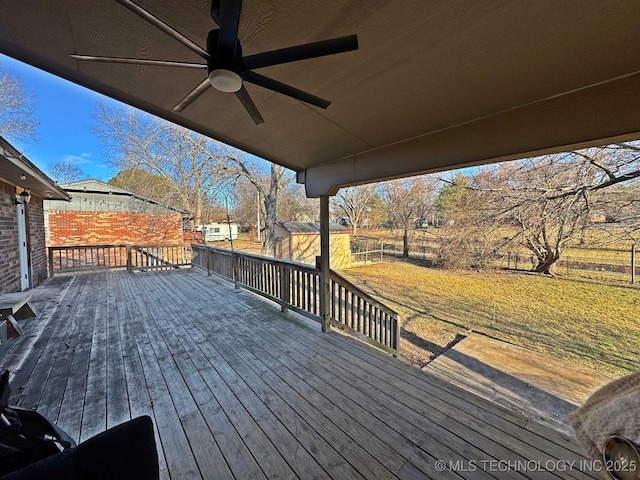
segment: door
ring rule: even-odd
[[[20,203],[17,207],[17,215],[19,250],[20,276],[21,280],[21,290],[25,290],[29,288],[30,284],[28,259],[27,240],[26,224],[25,205]]]

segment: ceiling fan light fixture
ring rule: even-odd
[[[208,77],[211,84],[217,90],[224,92],[238,92],[242,87],[242,77],[237,73],[233,71],[225,69],[214,69],[209,72]]]

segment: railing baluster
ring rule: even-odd
[[[296,276],[295,274],[296,280],[296,306],[300,308],[302,308],[301,295],[301,276],[302,272],[300,270],[296,270]]]
[[[313,280],[312,285],[312,301],[313,299],[312,306],[312,313],[314,314],[318,314],[317,307],[317,296],[316,298],[317,292],[317,277],[316,275],[312,275]]]
[[[357,308],[357,304],[358,296],[353,292],[351,292],[351,322],[350,327],[355,330],[356,320]]]
[[[331,309],[331,317],[335,319],[336,317],[336,284],[334,281],[330,280],[330,285]]]
[[[388,314],[385,313],[385,345],[390,346],[390,333],[389,322],[389,318]]]

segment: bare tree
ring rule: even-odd
[[[495,223],[487,214],[486,197],[472,188],[475,184],[472,178],[459,173],[448,180],[441,180],[443,185],[439,191],[435,201],[435,208],[438,219],[437,223],[441,228],[431,230],[437,240],[437,247],[435,252],[434,265],[447,269],[476,268],[481,268],[486,266],[494,247],[497,243]]]
[[[209,140],[188,130],[131,108],[117,108],[99,104],[96,114],[95,131],[103,141],[109,163],[121,171],[136,173],[143,171],[160,181],[148,182],[146,186],[149,190],[137,192],[146,196],[157,196],[158,187],[162,190],[161,200],[193,212],[195,224],[201,224],[206,201],[220,189],[220,176],[215,164],[210,161]]]
[[[244,179],[253,185],[262,201],[264,206],[265,232],[265,238],[263,246],[263,253],[274,256],[276,243],[275,228],[277,217],[278,204],[283,190],[292,183],[295,177],[292,172],[278,165],[271,163],[268,169],[268,174],[265,170],[266,162],[218,142],[213,142],[213,148],[209,145],[209,160],[218,167],[226,179],[230,180],[234,183],[240,179]],[[265,183],[265,176],[269,180]]]
[[[79,181],[87,178],[86,174],[80,167],[69,161],[63,160],[49,164],[47,171],[50,177],[58,184],[64,184]]]
[[[472,177],[468,185],[456,185],[482,194],[481,211],[475,208],[477,223],[492,224],[485,231],[502,227],[512,227],[512,232],[493,246],[494,251],[507,244],[518,243],[530,251],[535,260],[533,270],[538,273],[553,274],[553,268],[567,247],[577,244],[587,228],[592,227],[592,219],[595,212],[612,218],[626,215],[625,225],[620,228],[628,236],[632,237],[639,211],[637,180],[640,176],[640,147],[626,143],[540,157],[486,167]],[[632,182],[629,188],[622,187],[622,182]]]
[[[20,78],[7,71],[0,64],[0,135],[10,140],[35,140],[38,123],[34,115],[35,101],[34,95],[27,90]]]
[[[132,167],[121,170],[112,178],[107,182],[117,187],[123,188],[144,197],[150,198],[166,204],[172,203],[173,199],[173,194],[177,189],[171,178],[163,177],[157,174],[153,174],[146,170],[141,168]]]
[[[97,122],[96,131],[106,145],[110,163],[121,170],[136,168],[172,181],[165,184],[174,199],[173,204],[193,212],[196,224],[202,223],[205,204],[215,203],[215,199],[226,196],[231,198],[239,180],[244,179],[254,186],[264,205],[266,236],[264,250],[272,256],[275,252],[275,226],[278,201],[282,190],[293,181],[294,175],[284,168],[267,162],[173,124],[130,108],[120,109],[100,105],[96,115]]]
[[[277,205],[277,219],[288,221],[316,221],[319,217],[319,202],[315,199],[310,199],[305,196],[303,187],[294,183],[288,183],[279,190]],[[259,220],[260,226],[264,227],[266,219],[266,214],[264,200],[257,188],[245,177],[241,177],[234,183],[233,194],[234,205],[233,216],[237,221],[245,225],[257,225]],[[268,190],[271,180],[271,174],[263,174],[259,180],[264,191]]]
[[[331,198],[331,205],[335,213],[339,216],[348,220],[352,227],[354,236],[357,235],[357,229],[360,228],[366,211],[372,207],[374,200],[377,196],[377,185],[372,184],[343,188],[335,196]]]
[[[399,179],[386,182],[381,186],[383,199],[386,205],[389,219],[396,225],[400,226],[403,232],[403,257],[408,257],[410,249],[410,238],[419,222],[427,216],[428,210],[433,205],[433,196],[435,189],[434,181],[429,177],[422,176],[408,179]]]
[[[278,218],[289,221],[296,221],[315,222],[319,220],[320,216],[320,204],[318,199],[306,197],[304,186],[299,184],[291,183],[282,190],[282,196],[278,210]]]

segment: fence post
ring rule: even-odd
[[[129,245],[128,244],[126,248],[127,264],[127,271],[130,273],[132,273],[133,269],[132,264],[132,255],[131,246]]]
[[[636,246],[634,243],[631,248],[631,283],[635,285],[635,256]]]
[[[566,258],[566,275],[569,276],[569,269],[570,271],[569,261],[570,257],[568,255]]]
[[[204,253],[206,260],[207,276],[209,276],[211,275],[210,271],[211,255],[211,251],[207,248],[209,247],[204,247]]]
[[[289,271],[283,263],[279,264],[280,287],[281,312],[288,312],[288,304],[290,300],[290,280]]]
[[[400,334],[401,336],[400,316],[398,315],[396,316],[395,333],[395,344],[396,342],[394,357],[398,358],[400,355],[400,339],[401,341]]]
[[[239,268],[240,258],[237,253],[233,252],[232,255],[233,275],[234,285],[236,289],[239,289],[238,281],[239,275]]]
[[[50,277],[54,277],[54,268],[53,251],[52,253],[50,246],[48,249],[47,247],[48,259],[49,273]]]

